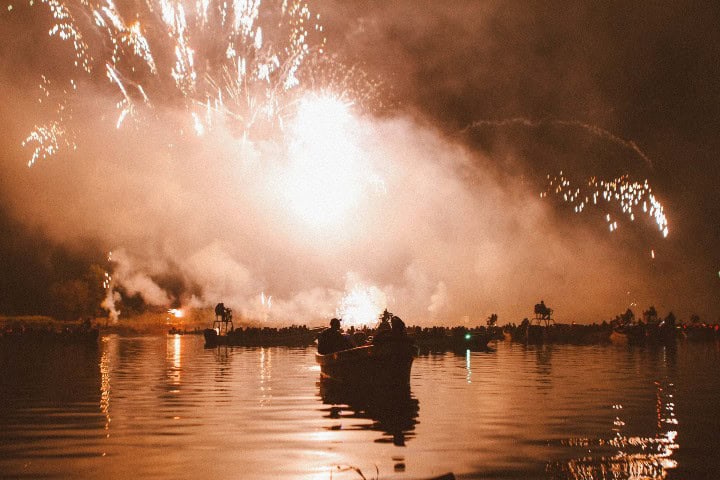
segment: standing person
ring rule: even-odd
[[[226,316],[224,303],[218,303],[215,308],[216,322],[217,320],[221,321],[225,321]]]

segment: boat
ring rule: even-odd
[[[33,345],[37,343],[45,342],[49,343],[53,342],[70,344],[85,343],[93,345],[97,344],[99,336],[99,326],[90,324],[90,320],[79,324],[69,324],[57,326],[51,325],[26,325],[22,324],[12,325],[7,325],[0,329],[0,344],[12,343]]]
[[[614,327],[610,337],[611,343],[622,344],[663,344],[667,345],[674,344],[678,335],[675,325],[665,323],[655,324],[645,324],[639,323],[637,324],[630,324]]]
[[[203,331],[206,347],[214,347],[219,345],[226,346],[253,347],[271,347],[275,346],[298,347],[306,347],[314,344],[320,329],[310,329],[300,326],[292,326],[280,328],[266,328],[250,327],[233,329],[225,332],[217,328],[208,328]]]
[[[206,347],[214,347],[220,345],[228,345],[228,336],[234,329],[232,310],[233,309],[225,307],[224,303],[218,303],[215,308],[215,316],[212,328],[206,328],[203,332]]]
[[[424,331],[419,331],[411,332],[409,335],[415,342],[421,353],[434,352],[443,352],[450,351],[465,354],[466,350],[477,351],[489,351],[488,342],[495,339],[494,334],[483,327],[478,329],[469,329],[462,327],[457,327],[450,329],[431,329]]]
[[[394,386],[409,385],[412,363],[418,352],[417,347],[411,338],[404,336],[398,337],[385,337],[383,341],[325,354],[316,353],[316,360],[321,370],[321,377],[347,384],[379,386],[383,385]]]

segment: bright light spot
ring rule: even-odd
[[[290,164],[283,178],[283,190],[290,209],[307,224],[317,227],[325,227],[340,224],[360,201],[364,187],[373,177],[352,133],[357,129],[348,104],[334,98],[311,95],[302,99],[291,127],[292,137],[290,152]]]
[[[655,254],[654,250],[655,249],[651,250],[651,258],[654,259],[655,259]]]
[[[381,313],[386,307],[387,303],[385,294],[378,287],[370,286],[357,285],[344,296],[338,309],[338,316],[342,318],[342,327],[366,325],[371,326],[377,323],[378,318]]]
[[[183,318],[184,316],[184,311],[181,309],[170,309],[169,308],[168,313],[172,315],[176,318]]]
[[[272,307],[272,296],[270,295],[266,296],[264,292],[261,292],[261,305],[269,309]]]
[[[468,340],[469,340],[473,337],[472,336],[470,333],[466,333],[465,335],[465,339]]]
[[[199,118],[195,112],[192,113],[192,114],[194,130],[195,130],[197,136],[201,136],[205,134],[205,129],[202,123]]]

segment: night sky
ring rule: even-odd
[[[53,23],[46,6],[4,1],[0,7],[0,116],[4,133],[0,142],[0,314],[47,313],[52,283],[80,274],[93,262],[107,268],[126,295],[139,295],[152,307],[207,306],[223,300],[248,318],[277,323],[318,322],[368,301],[399,313],[410,324],[480,322],[498,312],[500,323],[519,322],[541,298],[554,308],[559,322],[609,320],[629,307],[638,313],[654,304],[662,316],[672,310],[682,321],[694,313],[711,323],[720,320],[720,171],[717,156],[720,146],[720,5],[669,1],[656,5],[614,2],[422,2],[320,2],[308,4],[324,29],[307,35],[311,50],[298,73],[299,85],[282,94],[282,121],[248,137],[237,129],[248,117],[224,115],[195,136],[189,114],[202,111],[203,95],[183,94],[171,77],[173,40],[158,16],[149,15],[144,3],[118,2],[124,19],[138,18],[159,71],[154,81],[138,58],[116,66],[136,106],[117,129],[122,94],[106,73],[102,55],[112,48],[70,1],[98,67],[89,76],[73,66],[73,46],[47,34]],[[561,171],[574,187],[627,175],[633,181],[648,182],[668,218],[668,238],[641,209],[633,222],[612,203],[590,206],[579,214],[557,194],[540,195]],[[69,90],[65,126],[75,144],[27,167],[33,148],[21,144],[35,126],[52,119],[62,90]],[[222,78],[223,50],[195,47],[199,82]],[[301,100],[306,93],[339,97],[351,111],[312,110],[322,103]],[[282,41],[273,16],[263,24],[263,48]],[[213,21],[188,42],[213,43]],[[54,93],[38,104],[43,73]],[[607,213],[620,224],[615,232],[608,229]],[[150,100],[144,102],[134,85],[143,85]]]

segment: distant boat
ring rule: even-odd
[[[271,328],[265,329],[257,328],[237,329],[231,330],[226,333],[214,328],[208,328],[203,331],[206,347],[214,347],[219,345],[236,346],[261,347],[281,346],[296,347],[306,347],[314,344],[320,329],[311,329],[296,327],[290,327],[278,329]]]
[[[677,328],[673,325],[664,323],[658,324],[637,324],[631,324],[614,327],[610,336],[611,343],[622,344],[634,344],[651,343],[674,344],[678,335]]]
[[[365,345],[324,355],[317,353],[316,360],[321,369],[321,377],[349,384],[378,386],[379,385],[396,386],[409,385],[412,363],[417,354],[417,347],[410,337],[388,337],[381,343]]]
[[[443,352],[447,351],[460,352],[464,354],[466,350],[477,351],[485,351],[489,350],[488,343],[494,337],[490,332],[482,331],[473,331],[464,329],[456,333],[451,331],[446,334],[438,335],[426,335],[414,333],[410,335],[417,345],[421,352]]]
[[[99,336],[99,329],[96,327],[87,327],[83,326],[79,327],[71,326],[73,327],[66,327],[60,330],[54,330],[41,328],[35,329],[31,328],[9,329],[0,332],[0,342],[9,342],[21,344],[28,344],[32,345],[39,342],[80,343],[97,344]]]

